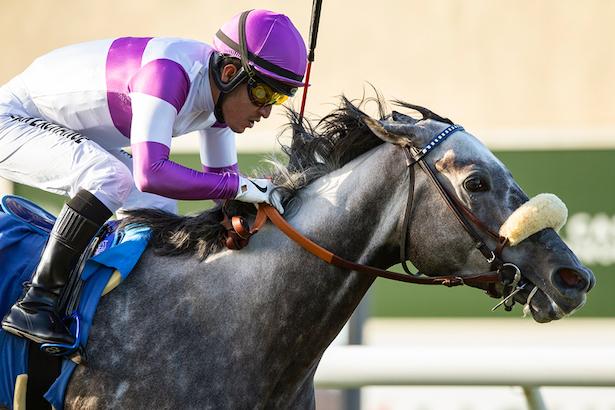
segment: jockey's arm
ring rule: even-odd
[[[132,113],[131,134],[131,145],[133,157],[133,173],[136,187],[142,191],[180,200],[235,199],[246,202],[258,203],[265,202],[270,203],[274,185],[267,179],[251,179],[240,176],[237,171],[234,135],[230,129],[218,131],[214,128],[208,129],[201,138],[201,155],[205,172],[200,172],[183,166],[169,159],[174,122],[188,95],[189,81],[185,72],[178,64],[167,60],[157,60],[146,65],[130,81]],[[274,206],[283,212],[278,193],[274,197]],[[212,151],[206,155],[203,161],[204,151]]]
[[[234,132],[227,127],[221,127],[216,124],[213,127],[206,130],[199,130],[199,140],[200,156],[203,172],[220,174],[229,173],[239,174],[235,140],[236,136]],[[221,199],[215,199],[214,202],[220,206],[225,202]]]
[[[239,174],[239,170],[237,162],[236,143],[236,136],[234,132],[227,127],[219,127],[216,125],[205,130],[199,130],[199,140],[200,156],[203,172],[207,172],[220,174],[227,173],[232,173]]]
[[[177,112],[175,106],[160,98],[142,93],[131,93],[132,108],[133,114],[131,134],[131,143],[135,183],[138,189],[170,198],[186,200],[221,199],[236,198],[239,182],[239,177],[237,173],[230,173],[200,172],[183,166],[169,159],[173,125]]]

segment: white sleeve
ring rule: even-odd
[[[230,128],[226,127],[222,128],[214,127],[199,131],[200,139],[200,156],[202,165],[213,168],[222,168],[237,164],[236,139],[236,135]]]
[[[173,127],[177,113],[175,107],[166,101],[157,97],[141,93],[135,92],[130,94],[132,109],[131,136],[130,139],[132,144],[144,142],[158,142],[170,148],[172,139]]]

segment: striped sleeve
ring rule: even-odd
[[[140,69],[131,79],[129,86],[130,93],[140,93],[156,97],[169,103],[179,112],[186,101],[190,87],[190,83],[188,75],[182,66],[177,62],[167,59],[158,59],[149,62]]]

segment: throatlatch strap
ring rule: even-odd
[[[414,190],[415,174],[410,151],[404,148],[404,152],[406,156],[408,171],[408,175],[409,179],[408,184],[408,195],[406,204],[406,208],[404,213],[400,235],[400,259],[403,270],[410,275],[416,276],[419,274],[411,271],[407,264],[408,257],[407,254],[408,242],[409,244],[408,238],[410,234],[411,220],[413,206]]]

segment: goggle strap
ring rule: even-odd
[[[220,56],[217,52],[213,52],[210,59],[210,67],[214,67],[214,74],[213,78],[216,85],[221,91],[223,93],[229,93],[235,89],[247,76],[243,67],[239,69],[239,72],[234,76],[226,83],[221,81],[221,74],[220,70],[221,68],[219,62]]]

